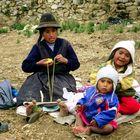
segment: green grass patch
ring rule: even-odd
[[[103,22],[99,24],[98,29],[99,30],[104,31],[108,29],[109,27],[109,23],[107,22]]]
[[[124,31],[124,29],[122,25],[119,25],[114,27],[114,32],[118,34],[121,33],[125,32]]]
[[[25,24],[21,23],[15,23],[11,25],[11,28],[15,30],[23,30],[25,26]]]
[[[135,26],[129,29],[128,32],[135,32],[136,33],[140,31],[140,25],[136,26]]]
[[[136,41],[136,47],[139,48],[140,48],[140,41]]]
[[[8,28],[6,27],[2,27],[4,28],[0,28],[0,34],[4,33],[8,33]]]
[[[72,19],[62,22],[61,27],[62,30],[68,30],[73,31],[74,29],[79,27],[81,25],[73,19]]]
[[[81,24],[74,20],[75,19],[72,19],[62,22],[61,27],[61,31],[68,30],[72,31],[76,33],[80,33],[85,32],[89,34],[93,32],[94,32],[95,28],[94,23],[93,22],[89,22],[85,24]]]

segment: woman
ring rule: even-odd
[[[40,35],[37,42],[33,47],[26,59],[24,60],[22,64],[22,68],[24,72],[33,73],[31,76],[29,76],[22,86],[17,97],[17,103],[18,105],[24,102],[25,101],[30,101],[34,99],[37,101],[52,101],[62,97],[64,86],[69,91],[75,91],[76,89],[76,83],[74,78],[69,72],[75,70],[79,68],[80,64],[76,55],[71,45],[67,40],[60,38],[57,37],[57,32],[60,27],[53,15],[49,13],[46,13],[41,16],[39,27],[38,25],[37,30],[39,30]]]

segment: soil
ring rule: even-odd
[[[77,54],[81,64],[80,68],[72,73],[75,77],[78,77],[82,79],[82,83],[85,83],[88,79],[90,72],[100,64],[106,60],[109,53],[114,44],[121,40],[125,40],[132,39],[138,42],[140,39],[139,33],[130,32],[126,32],[117,34],[113,32],[113,27],[108,30],[103,32],[101,31],[97,31],[91,34],[81,33],[75,33],[66,31],[60,34],[60,36],[67,39],[72,43],[73,47]],[[42,115],[35,123],[29,124],[25,123],[25,118],[16,114],[16,108],[12,108],[8,110],[0,110],[0,121],[4,121],[9,122],[9,131],[5,133],[0,133],[0,140],[63,140],[77,140],[79,139],[72,134],[71,129],[72,126],[58,124],[53,121],[52,117],[47,114]],[[12,31],[5,34],[0,34],[0,43],[1,41],[0,50],[0,58],[1,62],[0,69],[0,81],[3,81],[5,79],[9,79],[11,82],[18,90],[26,78],[29,74],[23,72],[21,68],[21,64],[22,62],[29,52],[32,46],[36,41],[39,35],[35,34],[32,37],[28,38],[21,33],[20,34],[16,31]],[[130,123],[125,123],[120,125],[117,130],[115,130],[112,134],[104,136],[94,134],[86,139],[89,140],[95,139],[98,140],[126,140],[124,139],[131,140],[140,140],[140,122],[139,124],[140,117],[138,117]],[[138,47],[136,50],[136,60],[134,66],[136,78],[140,83],[140,57],[139,59],[140,50]]]

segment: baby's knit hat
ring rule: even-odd
[[[118,72],[113,68],[109,65],[108,65],[104,67],[99,70],[97,74],[96,81],[97,83],[99,79],[100,80],[102,78],[108,78],[112,80],[114,85],[114,89],[116,89],[116,86],[118,81],[119,75],[118,77]]]
[[[134,63],[135,47],[135,41],[131,40],[124,40],[126,41],[121,41],[116,44],[115,45],[111,51],[112,52],[109,54],[113,54],[111,53],[118,48],[125,48],[127,51],[128,49],[128,51],[130,54],[132,59],[132,63]]]
[[[113,87],[112,98],[113,98],[115,90],[116,90],[117,83],[119,78],[118,72],[112,67],[109,65],[107,65],[107,66],[100,69],[97,74],[96,81],[96,87],[97,85],[98,80],[102,79],[103,78],[108,78],[112,80],[113,82]]]

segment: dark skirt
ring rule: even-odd
[[[23,84],[19,91],[19,93],[17,97],[17,106],[21,105],[22,103],[26,101],[30,101],[35,100],[39,102],[44,101],[42,102],[49,101],[50,101],[49,85],[48,81],[48,77],[46,73],[44,72],[37,72],[27,77],[27,78]],[[63,89],[64,87],[69,91],[75,92],[76,90],[76,83],[74,77],[70,74],[58,74],[54,76],[53,93],[53,100],[51,101],[56,101],[58,99],[63,99],[62,94],[63,96]],[[50,77],[50,81],[52,81],[52,77]]]

